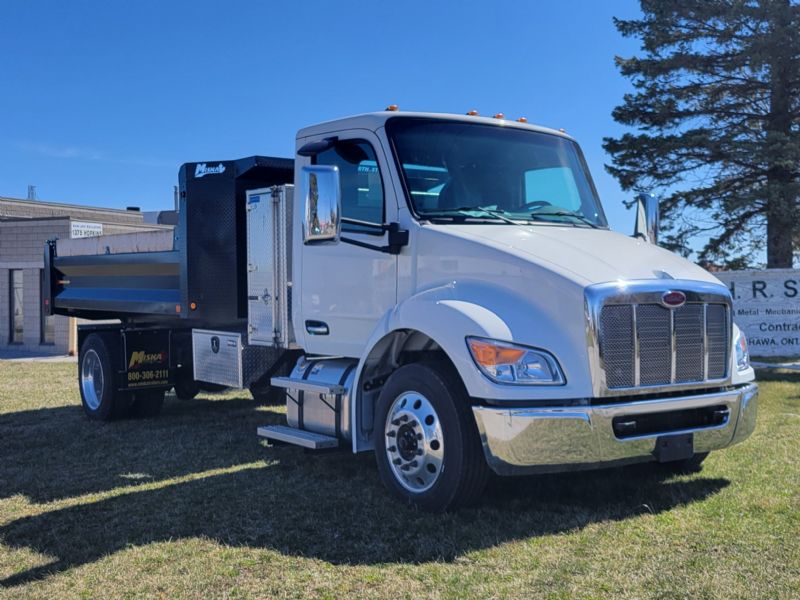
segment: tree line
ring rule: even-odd
[[[765,253],[768,268],[792,267],[800,245],[800,8],[797,0],[641,0],[642,18],[614,21],[622,36],[639,38],[642,46],[637,56],[615,58],[619,71],[633,83],[633,89],[613,111],[614,120],[634,130],[603,142],[612,162],[606,168],[626,190],[655,190],[662,193],[662,245],[687,256],[696,250],[699,262],[729,268],[753,267]]]

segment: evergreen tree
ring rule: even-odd
[[[800,248],[799,202],[800,198],[800,5],[797,0],[641,0],[642,19],[614,21],[623,36],[642,39],[641,56],[615,59],[622,74],[632,80],[634,91],[625,95],[623,104],[613,111],[614,120],[637,130],[617,138],[605,138],[604,147],[613,159],[607,170],[618,179],[623,189],[650,190],[665,194],[661,207],[665,246],[689,256],[691,242],[700,238],[705,243],[699,253],[700,262],[713,262],[735,268],[754,264],[754,253],[766,249],[768,268],[791,267],[795,248]]]

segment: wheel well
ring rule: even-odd
[[[360,412],[360,432],[366,437],[370,437],[373,429],[374,411],[381,389],[390,375],[404,365],[421,362],[432,363],[449,373],[455,381],[462,382],[457,370],[451,359],[436,341],[418,330],[403,329],[390,332],[374,346],[365,360],[358,383]]]
[[[381,386],[383,381],[393,372],[400,367],[408,364],[420,362],[432,362],[443,365],[457,373],[455,366],[449,357],[434,339],[421,332],[414,330],[396,330],[387,335],[374,346],[365,360],[360,379],[362,389]]]

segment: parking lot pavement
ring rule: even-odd
[[[44,355],[21,351],[17,351],[4,349],[0,351],[0,361],[23,362],[77,362],[77,356],[61,355]]]
[[[753,361],[750,362],[755,368],[768,369],[784,369],[800,371],[800,362],[792,362],[772,363]]]

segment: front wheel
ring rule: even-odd
[[[401,367],[390,376],[380,394],[376,413],[375,454],[380,477],[391,493],[400,500],[429,511],[443,511],[474,503],[480,496],[486,484],[489,472],[466,392],[461,383],[440,367],[424,364],[412,364]]]

